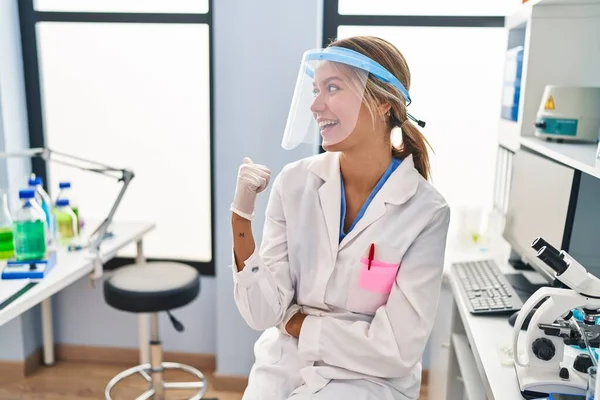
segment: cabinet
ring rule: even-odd
[[[519,8],[515,13],[506,17],[505,25],[508,30],[507,56],[519,46],[523,49],[517,121],[501,117],[499,127],[499,144],[513,151],[519,150],[521,137],[533,137],[536,115],[542,99],[545,85],[600,86],[600,4],[599,0],[531,0]]]
[[[503,84],[512,84],[514,88],[518,86],[518,96],[509,88],[504,94],[503,105],[509,107],[498,111],[498,144],[494,196],[494,207],[504,218],[508,204],[514,153],[524,148],[583,172],[579,197],[586,200],[578,205],[583,227],[600,224],[588,216],[597,214],[597,199],[600,194],[600,163],[596,158],[596,145],[547,142],[534,137],[534,125],[545,87],[549,85],[584,86],[600,86],[600,0],[530,0],[505,19],[505,26],[508,31],[506,50],[507,69]],[[512,337],[512,328],[502,319],[462,317],[469,322],[471,337],[467,335],[447,277],[443,281],[437,315],[430,339],[429,378],[428,392],[430,400],[486,399],[488,395],[493,399],[519,398],[519,389],[513,369],[501,366],[495,348]],[[587,231],[595,233],[580,236],[597,238],[597,232],[590,227]],[[476,347],[478,351],[471,351],[470,342]],[[514,71],[516,65],[521,71]]]
[[[441,292],[434,326],[429,340],[430,352],[429,365],[428,400],[442,400],[450,397],[446,396],[448,376],[448,370],[450,355],[452,315],[454,311],[452,304],[453,301],[451,288],[447,278],[445,277],[442,284]]]
[[[479,400],[486,399],[485,391],[480,379],[478,369],[472,352],[455,302],[449,282],[444,279],[434,327],[430,340],[431,349],[428,391],[428,400],[444,400],[448,399]]]

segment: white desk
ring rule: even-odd
[[[508,316],[476,316],[471,314],[462,298],[453,295],[459,291],[458,277],[450,272],[450,267],[453,262],[493,258],[503,273],[517,272],[507,263],[509,251],[507,243],[500,243],[494,252],[463,251],[453,247],[448,248],[445,270],[445,275],[436,322],[430,340],[430,362],[428,390],[429,400],[458,400],[462,399],[475,400],[487,399],[494,400],[513,400],[522,399],[513,365],[507,366],[502,364],[497,348],[501,345],[511,345],[513,328],[508,322]]]
[[[42,322],[44,353],[44,363],[51,366],[54,362],[54,350],[51,308],[51,296],[92,272],[94,264],[87,251],[68,252],[60,249],[57,253],[57,264],[43,280],[13,301],[6,307],[0,311],[0,326],[6,323],[37,305],[41,303],[42,307]],[[137,253],[136,262],[141,263],[144,259],[142,241],[143,237],[156,227],[153,223],[138,222],[134,223],[114,223],[111,229],[115,236],[105,240],[101,246],[101,255],[103,263],[115,257],[118,251],[133,243],[137,243]],[[140,314],[139,320],[140,350],[140,359],[142,363],[148,362],[149,358],[148,347],[149,337],[147,315]],[[8,283],[0,280],[0,285]]]

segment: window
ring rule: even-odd
[[[437,0],[422,0],[418,1],[410,0],[339,0],[339,13],[345,15],[417,15],[440,16],[478,16],[482,15],[493,16],[504,16],[521,3],[521,0],[457,0],[453,1]]]
[[[209,10],[208,0],[136,0],[35,0],[35,9],[39,11],[50,11],[54,12],[58,11],[69,12],[102,12],[131,13],[135,12],[142,13],[207,13]]]
[[[430,158],[432,170],[432,182],[452,206],[476,206],[491,203],[493,196],[494,168],[497,149],[497,124],[501,102],[502,79],[507,35],[501,15],[504,1],[477,2],[464,0],[452,4],[451,10],[442,3],[433,0],[420,2],[373,0],[368,7],[360,1],[339,0],[339,14],[334,4],[326,5],[325,12],[323,45],[327,44],[332,37],[342,38],[357,35],[372,35],[381,37],[396,45],[406,58],[411,72],[411,97],[413,101],[409,108],[412,115],[427,122],[426,127],[421,130],[431,144]],[[484,13],[488,15],[465,18],[470,15]],[[404,15],[367,15],[367,14],[408,14]],[[365,14],[361,15],[341,15],[342,13]],[[392,137],[397,144],[398,138]]]
[[[25,56],[36,58],[24,64],[37,66],[26,72],[31,146],[44,147],[114,166],[131,168],[135,175],[117,211],[115,220],[152,220],[158,227],[145,238],[145,254],[149,259],[178,260],[197,266],[203,274],[215,274],[212,259],[212,214],[211,127],[210,14],[199,14],[203,7],[208,11],[208,2],[179,0],[175,2],[151,1],[107,1],[101,2],[36,0],[36,8],[53,10],[41,12],[20,7]],[[97,221],[106,216],[120,188],[115,180],[50,162],[46,165],[34,165],[34,172],[45,177],[51,194],[56,194],[58,181],[71,180],[84,219]],[[133,246],[119,254],[127,259],[115,263],[129,262],[134,253]],[[161,14],[167,12],[188,12],[188,14]],[[39,84],[38,91],[29,90]],[[27,25],[28,14],[33,22]],[[35,50],[26,51],[26,44]]]

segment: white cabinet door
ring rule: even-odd
[[[447,400],[446,394],[448,379],[450,373],[449,368],[449,362],[452,316],[453,312],[453,302],[452,293],[448,280],[444,279],[434,326],[429,342],[430,349],[429,354],[429,365],[428,400]]]

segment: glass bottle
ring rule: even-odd
[[[65,199],[69,200],[69,204],[71,209],[77,218],[76,222],[77,224],[77,234],[81,226],[80,220],[78,203],[75,198],[72,189],[71,182],[65,181],[61,181],[63,182],[59,182],[59,193],[56,200],[60,200]]]
[[[54,210],[57,226],[57,242],[61,244],[68,244],[71,239],[77,236],[77,217],[73,210],[71,209],[69,200],[64,198],[57,200]]]
[[[51,245],[53,243],[53,239],[56,233],[56,228],[54,216],[52,210],[52,202],[50,197],[43,187],[43,183],[42,178],[38,177],[33,177],[29,179],[29,189],[35,190],[35,198],[42,210],[45,216],[46,223],[47,229],[47,237],[48,245]]]
[[[5,260],[14,257],[13,228],[13,220],[9,210],[7,193],[0,191],[0,259]]]
[[[35,199],[35,191],[31,189],[19,190],[19,198],[21,201],[21,206],[14,215],[14,243],[15,257],[19,261],[44,259],[47,249],[47,240],[46,235],[47,231],[45,214]]]

